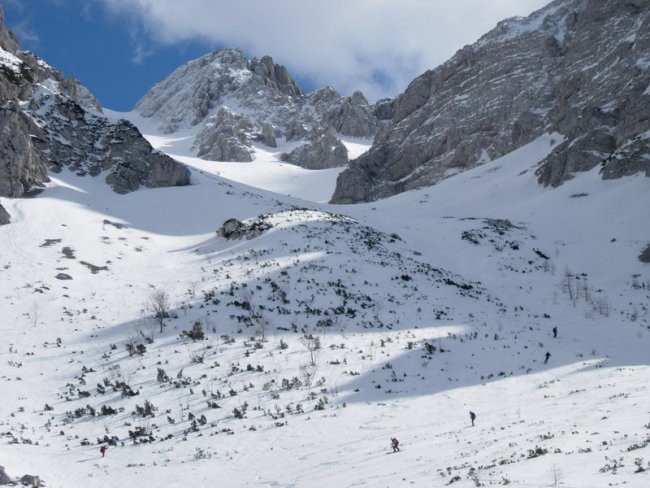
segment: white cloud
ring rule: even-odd
[[[459,48],[474,41],[495,26],[499,20],[516,15],[526,15],[546,4],[547,0],[240,0],[98,0],[116,14],[125,14],[136,20],[151,40],[164,46],[187,40],[201,40],[211,45],[240,47],[249,57],[271,55],[275,61],[285,65],[294,76],[310,80],[317,86],[331,85],[346,95],[359,88],[371,99],[398,94],[416,76],[448,59]]]
[[[139,40],[135,42],[133,49],[133,53],[131,59],[132,62],[137,65],[144,65],[145,59],[153,54],[153,51],[147,47],[143,41]]]
[[[23,46],[37,46],[40,42],[40,38],[38,34],[31,24],[30,19],[25,19],[17,23],[9,26],[19,42]]]

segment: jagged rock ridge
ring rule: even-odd
[[[193,147],[198,157],[211,160],[232,161],[251,161],[254,156],[253,143],[258,142],[275,148],[277,138],[308,141],[310,147],[286,155],[285,160],[310,168],[339,166],[347,164],[347,152],[341,156],[341,142],[329,146],[319,141],[333,130],[336,134],[360,137],[372,137],[379,130],[379,118],[374,114],[374,109],[359,91],[345,98],[329,86],[305,95],[284,66],[276,64],[270,56],[249,60],[239,49],[229,48],[215,51],[182,66],[152,88],[135,106],[140,115],[155,119],[161,131],[170,133],[194,127],[198,129]],[[338,148],[335,155],[331,154],[332,147]]]
[[[66,166],[79,174],[97,175],[106,171],[106,181],[118,194],[135,190],[142,185],[150,187],[189,185],[189,170],[169,157],[154,150],[133,125],[124,120],[113,122],[102,115],[100,104],[87,89],[72,78],[64,78],[61,72],[49,66],[30,52],[21,51],[13,35],[4,24],[4,15],[0,9],[0,128],[0,196],[20,197],[35,187],[42,187],[48,180],[48,170],[59,171]]]
[[[523,145],[544,133],[559,132],[565,139],[541,164],[537,172],[539,182],[544,185],[559,185],[577,171],[586,171],[602,163],[603,178],[614,178],[643,171],[650,177],[649,122],[650,106],[650,3],[639,0],[559,0],[523,19],[505,20],[474,44],[461,49],[449,61],[415,79],[393,104],[384,106],[385,113],[392,113],[391,123],[377,136],[371,149],[356,160],[340,176],[331,202],[348,203],[374,200],[415,188],[431,185],[442,178],[503,155]]]

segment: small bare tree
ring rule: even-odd
[[[269,321],[264,317],[260,315],[256,317],[255,321],[257,322],[258,326],[257,332],[261,341],[262,342],[266,342],[266,334],[269,328]]]
[[[551,472],[553,479],[553,486],[557,486],[560,481],[562,474],[560,469],[554,464],[553,465],[551,471]]]
[[[303,384],[310,390],[315,376],[317,371],[317,366],[314,364],[304,364],[299,367],[301,375],[303,379]]]
[[[164,318],[169,317],[168,313],[170,302],[169,295],[164,290],[154,289],[148,299],[148,304],[154,313],[154,317],[158,320],[161,334],[163,332],[164,322]]]
[[[256,305],[253,292],[248,287],[242,291],[243,302],[248,304],[249,319],[251,325],[257,324],[258,327],[256,333],[258,334],[260,342],[266,342],[266,334],[269,329],[269,321],[263,315],[260,308]]]
[[[607,295],[602,292],[604,291],[600,290],[596,290],[596,296],[590,302],[594,310],[601,315],[607,317],[609,316],[609,304]]]
[[[576,275],[572,273],[568,267],[566,267],[564,272],[563,281],[562,285],[564,289],[568,294],[574,306],[576,305],[577,295],[578,291],[576,283],[574,290],[574,284],[576,280]]]
[[[300,340],[301,344],[307,349],[310,355],[310,365],[315,367],[316,363],[316,356],[321,347],[320,337],[309,334],[305,334]]]
[[[38,304],[35,302],[34,301],[33,308],[33,327],[36,328],[38,320]]]

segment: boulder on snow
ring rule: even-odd
[[[0,465],[0,485],[4,485],[13,484],[14,482],[12,478],[7,474],[4,467]]]
[[[650,242],[647,246],[641,253],[638,257],[639,260],[644,263],[650,263]]]
[[[39,476],[26,474],[27,475],[23,475],[20,479],[20,483],[25,486],[29,486],[35,488],[42,486],[42,484]]]
[[[231,240],[246,238],[247,239],[252,239],[259,236],[265,231],[271,228],[271,224],[267,221],[263,219],[255,221],[249,224],[246,224],[234,218],[232,218],[225,221],[217,231],[218,236]]]
[[[237,219],[232,218],[225,221],[222,225],[217,231],[217,233],[220,237],[224,237],[228,239],[244,227],[243,223]]]
[[[0,225],[5,225],[9,223],[10,223],[10,215],[4,208],[0,203]]]

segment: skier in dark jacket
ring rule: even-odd
[[[471,425],[473,426],[475,425],[474,422],[476,418],[476,414],[472,411],[469,412],[469,413],[471,421]]]
[[[550,359],[551,355],[551,353],[550,352],[546,352],[545,355],[544,363],[542,364],[547,364],[549,359]]]
[[[107,450],[108,449],[106,445],[102,445],[99,450],[102,456],[103,457],[104,457]]]
[[[399,442],[395,437],[391,438],[391,446],[394,452],[400,451],[399,446]]]

